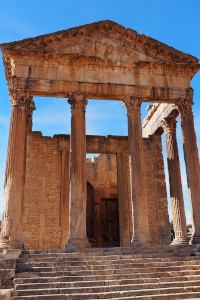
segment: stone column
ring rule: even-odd
[[[175,238],[171,244],[184,244],[188,243],[188,239],[186,221],[182,188],[179,157],[176,136],[176,119],[173,117],[169,117],[163,121],[162,126],[165,134],[168,168],[170,188],[170,194],[172,211],[173,225],[174,223]]]
[[[128,192],[129,192],[129,185],[128,166],[129,168],[128,160],[129,156],[128,153],[119,152],[118,154],[117,152],[117,173],[118,181],[119,203],[119,215],[120,237],[120,246],[122,247],[126,247],[130,246],[131,239],[130,232],[130,224],[129,213],[130,209],[129,204],[130,196]]]
[[[191,207],[192,217],[193,235],[191,239],[191,243],[195,244],[200,242],[200,172],[198,152],[196,137],[194,126],[193,114],[192,110],[193,100],[191,95],[188,99],[180,101],[177,105],[179,111],[181,124],[183,145],[185,162],[186,165],[187,179],[189,194],[190,203]]]
[[[33,122],[32,121],[33,111],[36,109],[34,101],[31,101],[26,107],[26,130],[27,132],[31,132],[32,130],[32,126]]]
[[[146,190],[145,166],[144,149],[142,133],[141,120],[141,113],[140,111],[141,107],[142,99],[137,97],[130,97],[125,99],[125,105],[127,109],[128,121],[128,139],[130,159],[131,177],[132,194],[133,212],[133,233],[132,246],[147,246],[150,241],[150,237],[148,215],[147,191]]]
[[[79,93],[75,93],[69,98],[69,102],[71,105],[71,126],[70,149],[70,198],[69,237],[66,246],[67,249],[72,250],[89,247],[90,245],[86,236],[86,169],[86,143],[85,120],[85,109],[87,102],[85,95]]]
[[[10,91],[10,98],[12,103],[11,110],[11,114],[9,134],[7,156],[5,179],[4,194],[4,208],[2,224],[1,241],[0,248],[13,248],[20,249],[21,247],[20,238],[22,238],[22,229],[23,222],[22,217],[23,207],[24,185],[25,154],[25,146],[27,122],[27,113],[29,109],[33,104],[31,94],[27,91]]]

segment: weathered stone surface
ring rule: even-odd
[[[200,172],[198,151],[196,137],[196,133],[195,133],[193,116],[192,107],[193,103],[192,98],[188,98],[183,102],[178,103],[178,107],[180,115],[182,134],[183,145],[184,155],[186,167],[189,196],[192,216],[193,234],[191,241],[191,243],[200,243],[200,184],[199,186],[200,178]]]
[[[96,299],[153,299],[188,299],[200,297],[200,285],[199,280],[200,276],[199,259],[198,252],[200,248],[194,245],[183,247],[172,246],[150,250],[134,251],[132,247],[127,248],[90,250],[86,252],[72,253],[64,253],[64,250],[38,251],[26,251],[18,261],[14,283],[15,288],[12,294],[12,300],[33,299]]]
[[[4,44],[1,45],[9,88],[16,89],[28,89],[35,95],[40,95],[63,97],[69,97],[71,92],[79,92],[87,94],[90,98],[111,99],[119,100],[121,97],[133,95],[144,97],[144,101],[149,101],[174,102],[179,99],[184,99],[188,94],[191,79],[199,68],[198,59],[190,55],[184,53],[148,37],[139,34],[133,30],[124,28],[123,26],[107,20],[67,30],[17,42]]]
[[[149,223],[148,216],[148,208],[147,195],[145,175],[145,170],[144,149],[142,136],[141,119],[140,117],[141,115],[140,111],[141,107],[142,99],[134,97],[130,99],[125,99],[125,104],[127,109],[128,123],[128,146],[130,158],[131,180],[132,201],[133,209],[133,233],[132,242],[133,246],[136,246],[149,243],[150,241]]]
[[[176,121],[174,117],[163,120],[162,126],[165,134],[167,155],[168,167],[169,176],[171,204],[172,208],[173,222],[175,234],[175,238],[172,243],[174,244],[188,243],[187,232],[186,222],[186,218],[184,208],[184,204],[182,188],[180,169],[179,157],[178,152],[178,147],[176,139]]]
[[[2,289],[4,290],[0,290],[0,300],[11,300],[11,294],[12,290],[10,289]]]
[[[1,237],[1,241],[0,248],[6,248],[21,249],[22,226],[23,197],[24,191],[24,183],[25,151],[25,147],[27,122],[26,116],[30,106],[32,102],[32,95],[28,92],[11,92],[10,96],[12,104],[11,114],[9,135],[7,155],[6,171],[5,178],[4,201],[4,208],[2,224]]]
[[[70,147],[69,140],[69,136],[59,135],[52,137],[44,137],[38,132],[32,132],[27,134],[26,154],[25,185],[23,223],[23,233],[25,237],[25,245],[27,249],[50,248],[63,248],[67,240],[69,228],[69,153]],[[128,148],[128,137],[109,137],[87,136],[87,151],[93,153],[97,150],[101,153],[111,150],[113,154],[107,156],[102,154],[102,159],[98,158],[94,159],[94,162],[87,162],[87,176],[86,180],[90,182],[94,188],[96,201],[95,220],[96,224],[94,229],[97,235],[98,220],[98,204],[101,198],[119,198],[120,240],[121,246],[126,246],[131,240],[133,232],[132,225],[132,217],[131,188],[129,178],[129,171],[126,173],[120,157],[123,155],[123,161],[129,167]],[[150,226],[151,237],[154,242],[160,244],[170,243],[169,238],[169,222],[162,152],[161,141],[155,138],[144,139],[145,162],[147,175],[146,177],[148,204],[148,215]],[[125,186],[120,181],[120,175],[125,181]],[[123,187],[125,196],[121,196],[120,191]],[[127,180],[122,174],[127,174]]]
[[[72,95],[69,100],[69,102],[71,105],[71,111],[72,115],[71,120],[70,152],[70,197],[69,220],[69,234],[67,243],[66,248],[75,250],[80,247],[89,247],[90,245],[87,239],[86,232],[86,142],[85,119],[85,109],[87,104],[87,100],[84,95],[78,93]]]
[[[164,129],[166,140],[166,142],[170,187],[170,191],[172,204],[172,210],[173,220],[175,227],[175,235],[176,235],[174,243],[185,243],[187,240],[186,224],[183,198],[181,182],[180,170],[178,152],[175,130],[175,119],[179,114],[180,118],[182,133],[183,146],[187,177],[188,188],[191,210],[193,234],[190,243],[199,243],[199,215],[200,187],[198,183],[200,180],[200,175],[198,151],[192,110],[193,101],[191,92],[185,99],[179,101],[175,104],[156,104],[149,108],[147,117],[145,118],[143,126],[144,130],[144,136],[149,137],[155,134],[162,134]]]
[[[90,246],[87,236],[100,247],[108,236],[114,245],[129,246],[131,239],[136,247],[144,247],[155,245],[165,245],[170,243],[169,221],[161,139],[163,118],[180,115],[188,180],[191,202],[194,234],[191,242],[198,243],[200,238],[199,187],[200,178],[198,154],[191,107],[193,94],[190,81],[199,69],[198,59],[108,20],[25,40],[1,45],[6,75],[12,107],[5,181],[5,207],[3,217],[1,239],[1,248],[63,248],[66,244],[67,251],[82,249]],[[128,121],[128,137],[105,136],[107,137],[85,136],[85,114],[87,99],[100,99],[124,101],[127,109]],[[42,137],[40,133],[32,132],[32,116],[35,106],[32,100],[33,96],[52,96],[68,98],[72,108],[71,123],[71,136]],[[185,237],[184,211],[179,177],[179,182],[174,180],[172,189],[176,195],[174,203],[174,213],[175,231]],[[142,135],[140,108],[142,102],[156,102],[158,104],[148,107],[148,115],[145,121],[144,139]],[[97,159],[99,164],[86,167],[86,153],[96,153],[105,154]],[[169,156],[176,152],[175,139],[168,136],[167,141]],[[109,168],[113,170],[104,176],[103,170]],[[100,233],[106,238],[100,241]],[[90,173],[91,169],[99,174]],[[86,190],[88,178],[88,194]],[[178,175],[178,163],[176,169]]]

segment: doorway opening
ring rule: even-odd
[[[102,231],[102,246],[105,247],[119,247],[120,245],[119,232],[119,223],[118,202],[118,198],[102,198],[101,201],[100,215],[100,219]]]
[[[116,155],[114,154],[93,154],[95,155],[89,154],[86,159],[87,165],[87,193],[86,216],[86,231],[88,239],[92,247],[116,247],[120,246],[119,221],[118,194],[117,166]]]

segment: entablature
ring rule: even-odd
[[[12,85],[14,90],[23,90],[28,84],[28,90],[35,96],[52,97],[56,97],[69,98],[71,93],[81,93],[86,94],[88,99],[116,100],[120,101],[125,97],[129,97],[133,96],[142,98],[142,102],[158,102],[175,103],[181,99],[186,99],[193,89],[189,88],[180,88],[150,87],[133,85],[119,84],[102,83],[88,82],[64,81],[43,80],[45,79],[36,80],[32,79],[16,78],[14,76]]]
[[[142,98],[142,101],[175,103],[181,99],[186,99],[190,89],[190,80],[199,69],[198,59],[190,55],[177,50],[151,38],[139,34],[133,30],[127,29],[120,25],[111,21],[107,20],[58,32],[16,42],[3,44],[1,46],[9,90],[29,90],[33,96],[61,97],[68,98],[71,93],[77,92],[87,94],[89,99],[98,99],[121,100],[121,98],[133,96]]]
[[[152,114],[150,111],[150,114],[144,119],[143,126],[143,137],[149,138],[147,137],[151,136],[157,132],[160,131],[162,132],[162,129],[163,121],[168,118],[173,116],[173,118],[176,118],[178,115],[178,109],[176,104],[170,104],[164,103],[160,104],[156,103],[152,109]]]

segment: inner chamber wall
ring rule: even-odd
[[[57,135],[53,137],[43,137],[40,132],[31,132],[27,134],[26,151],[26,156],[23,222],[23,233],[26,239],[26,249],[64,248],[67,240],[69,227],[69,165],[70,137],[67,135]],[[87,180],[92,186],[94,190],[94,229],[93,233],[94,237],[90,239],[92,246],[102,246],[102,238],[100,237],[101,217],[96,217],[100,212],[100,208],[99,204],[100,199],[118,199],[119,219],[119,232],[120,246],[123,246],[123,237],[128,236],[131,243],[132,233],[132,212],[130,180],[126,180],[126,192],[128,203],[128,211],[124,211],[122,203],[120,204],[119,184],[121,183],[120,174],[125,167],[128,171],[127,178],[130,178],[128,148],[121,161],[121,154],[101,154],[100,158],[96,157],[96,164],[87,160]],[[145,161],[148,202],[148,215],[150,226],[151,239],[156,244],[170,244],[170,238],[168,209],[161,140],[159,136],[154,136],[149,138],[144,138]],[[114,139],[110,138],[109,143],[118,153],[119,140],[123,142],[128,138],[115,137]],[[123,229],[124,219],[129,218],[129,227]],[[98,138],[94,137],[94,148]],[[91,149],[92,140],[90,135],[89,140]],[[102,153],[105,145],[101,143]]]

